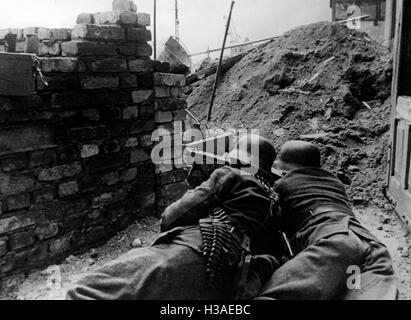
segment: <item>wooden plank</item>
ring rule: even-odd
[[[29,96],[34,94],[34,75],[32,54],[0,53],[0,95],[13,96]]]

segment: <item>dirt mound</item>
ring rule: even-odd
[[[213,121],[211,126],[225,129],[234,128],[258,128],[263,135],[272,139],[277,148],[287,140],[301,138],[314,141],[321,147],[326,167],[336,173],[347,186],[349,193],[357,205],[373,201],[382,206],[383,190],[385,186],[388,158],[389,136],[390,95],[392,71],[392,60],[388,51],[366,35],[340,25],[324,22],[301,27],[291,31],[276,39],[253,50],[238,63],[223,75],[217,93],[213,114]],[[189,108],[201,121],[205,122],[214,80],[214,76],[192,85],[192,91],[188,99]]]

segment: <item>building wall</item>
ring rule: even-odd
[[[95,14],[81,14],[73,30],[36,28],[21,30],[10,30],[0,33],[0,40],[9,32],[17,34],[18,48],[24,48],[27,33],[36,34],[39,40],[37,53],[42,71],[49,85],[45,86],[38,78],[36,93],[28,97],[0,96],[0,276],[49,264],[68,255],[102,243],[138,218],[159,213],[186,190],[184,171],[173,165],[154,164],[150,156],[154,145],[152,134],[159,127],[172,127],[173,122],[184,118],[185,101],[183,97],[184,76],[170,73],[169,65],[150,60],[152,49],[147,42],[151,40],[151,34],[146,28],[150,23],[149,15],[130,12],[108,12]]]

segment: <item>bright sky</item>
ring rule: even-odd
[[[251,41],[279,35],[285,31],[303,24],[331,19],[331,10],[329,6],[330,0],[237,0],[233,12],[233,22],[239,35],[243,38],[248,37]],[[112,0],[0,0],[0,11],[2,15],[0,22],[0,28],[47,27],[73,27],[78,13],[110,11],[112,7]],[[225,25],[224,17],[228,15],[231,0],[179,0],[180,14],[180,37],[188,49],[192,53],[221,47]],[[158,41],[164,43],[170,35],[174,35],[174,0],[157,0],[158,16],[157,32]],[[152,14],[154,0],[134,0],[138,7],[138,11]]]

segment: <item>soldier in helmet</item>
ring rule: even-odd
[[[238,146],[231,155],[235,168],[227,166],[215,170],[208,179],[195,189],[189,191],[179,200],[168,207],[161,216],[161,233],[155,242],[150,247],[133,250],[82,279],[67,294],[67,298],[72,299],[195,300],[242,299],[255,297],[261,289],[261,283],[266,281],[279,265],[277,259],[267,253],[271,248],[266,247],[273,234],[274,218],[278,213],[276,199],[272,189],[274,181],[271,171],[276,155],[274,148],[266,139],[255,135],[249,135],[239,140]]]
[[[357,221],[352,210],[343,184],[331,173],[321,168],[321,158],[319,149],[311,143],[300,141],[290,141],[283,146],[276,164],[279,169],[287,171],[287,175],[278,181],[276,188],[281,209],[281,225],[291,241],[295,257],[276,270],[270,279],[264,286],[259,299],[352,299],[356,300],[381,299],[395,299],[397,295],[397,286],[391,258],[386,247]]]

